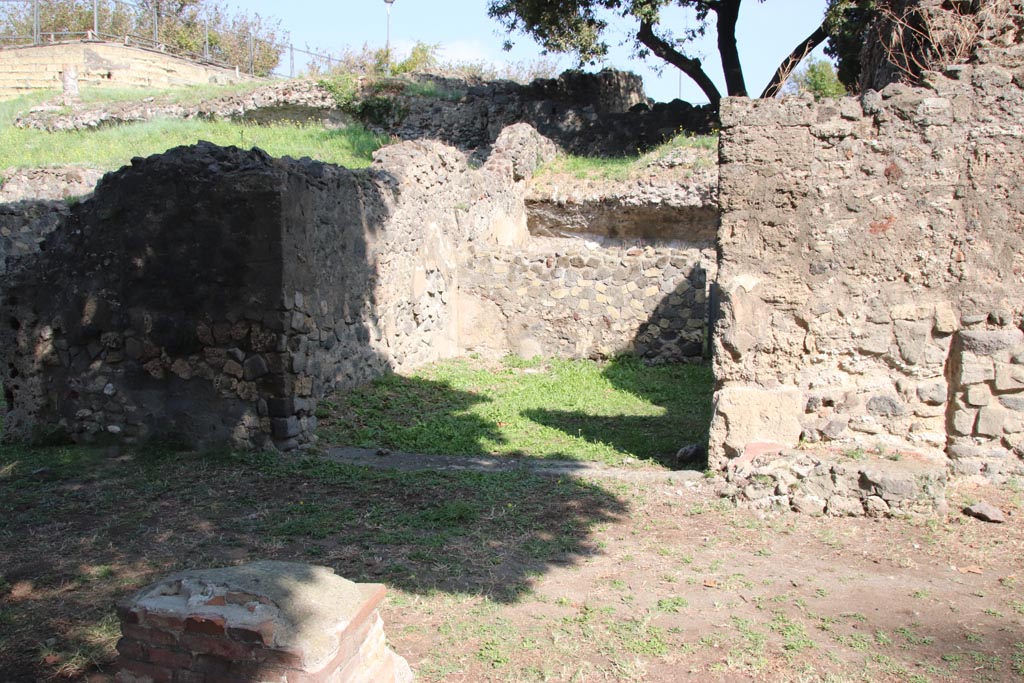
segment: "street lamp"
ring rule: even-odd
[[[386,63],[385,61],[386,75],[390,76],[391,69],[390,40],[390,25],[391,7],[395,0],[384,0],[387,8],[387,25],[386,42],[385,55]]]

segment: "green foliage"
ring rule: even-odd
[[[359,82],[356,76],[350,73],[339,73],[328,78],[323,78],[318,81],[319,85],[331,94],[338,108],[343,111],[354,114],[359,104]]]
[[[544,165],[537,175],[540,180],[545,173],[566,173],[582,179],[624,180],[634,176],[637,172],[670,156],[674,151],[682,149],[715,150],[718,145],[718,135],[695,135],[688,133],[681,133],[670,140],[641,155],[625,157],[589,157],[565,154]],[[702,163],[699,158],[695,163],[695,167],[699,167]]]
[[[432,81],[413,82],[406,84],[404,88],[403,94],[410,97],[419,97],[444,100],[449,101],[458,101],[464,96],[465,92],[457,90],[447,90],[438,85],[436,81]]]
[[[98,0],[97,6],[100,35],[115,38],[128,35],[152,38],[154,13],[157,17],[159,42],[173,51],[198,55],[203,53],[209,26],[209,51],[212,59],[241,67],[248,72],[251,56],[254,73],[261,76],[269,75],[277,65],[280,55],[276,45],[288,37],[281,30],[279,21],[262,17],[258,14],[232,13],[222,0],[143,0],[135,4],[114,0]],[[54,0],[39,4],[41,28],[43,32],[82,34],[93,29],[93,0]],[[32,2],[0,3],[0,35],[20,36],[23,40],[32,38]],[[250,56],[250,35],[254,53]]]
[[[434,45],[421,42],[418,41],[413,47],[408,57],[401,61],[393,64],[391,71],[392,75],[412,74],[425,72],[437,66],[438,62],[437,53],[441,45]]]
[[[792,79],[801,92],[808,92],[812,94],[816,101],[841,97],[846,94],[846,88],[839,79],[831,62],[817,59],[811,58],[797,71],[792,75]]]
[[[849,92],[858,92],[861,67],[860,55],[870,22],[875,15],[877,9],[875,0],[829,0],[825,23],[829,38],[824,52],[836,61],[837,67],[836,76]]]

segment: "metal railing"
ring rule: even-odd
[[[239,34],[218,34],[210,29],[209,21],[204,22],[203,30],[204,34],[202,51],[187,50],[160,40],[160,18],[154,2],[152,6],[152,35],[148,36],[132,33],[114,34],[100,29],[100,6],[98,0],[93,0],[92,27],[84,30],[47,30],[40,20],[40,5],[49,0],[0,0],[0,4],[32,4],[32,35],[0,34],[0,48],[37,46],[65,42],[96,41],[121,43],[177,56],[201,63],[243,72],[256,76],[257,51],[264,49],[278,53],[277,63],[268,75],[295,77],[297,73],[296,55],[305,56],[305,64],[298,64],[299,68],[311,69],[324,67],[328,70],[341,61],[329,54],[300,48],[289,42],[272,42],[254,36],[251,32],[243,35],[247,49],[247,59],[243,62],[230,63],[212,57],[211,36],[231,35],[238,40]],[[122,0],[106,0],[111,4],[149,12],[148,6]],[[282,64],[287,56],[287,71],[282,71]]]

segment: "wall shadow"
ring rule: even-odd
[[[417,594],[481,595],[500,603],[518,602],[536,578],[554,568],[572,566],[601,551],[591,537],[595,526],[627,515],[628,503],[601,487],[572,477],[541,477],[522,471],[493,473],[384,471],[336,463],[317,456],[284,458],[270,453],[163,453],[150,450],[32,449],[0,446],[0,494],[8,508],[0,524],[0,622],[0,668],[10,681],[47,680],[61,670],[65,680],[85,680],[90,671],[110,669],[118,625],[112,611],[116,602],[172,571],[233,565],[267,558],[331,566],[341,577],[360,582],[381,582],[392,588]]]
[[[580,436],[594,442],[610,444],[627,456],[654,451],[648,459],[671,469],[705,469],[713,383],[711,371],[707,365],[691,363],[659,364],[656,374],[642,371],[644,361],[633,356],[620,356],[609,362],[602,374],[617,388],[629,392],[663,409],[663,413],[656,416],[613,415],[597,417],[578,412],[550,410],[529,410],[524,414],[540,424]]]
[[[708,437],[712,412],[713,378],[710,366],[705,362],[709,355],[709,340],[706,326],[700,329],[689,327],[690,320],[707,320],[706,272],[698,266],[673,292],[663,297],[637,332],[632,344],[635,355],[615,357],[606,367],[603,374],[616,388],[629,392],[663,409],[660,416],[611,416],[597,418],[576,412],[545,410],[528,411],[527,415],[537,422],[597,442],[612,443],[618,450],[630,455],[651,450],[651,439],[656,439],[652,460],[671,469],[706,469]],[[652,366],[657,372],[640,372],[645,364]]]

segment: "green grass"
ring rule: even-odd
[[[164,89],[116,88],[81,88],[80,99],[84,104],[134,102],[150,98],[161,104],[195,105],[210,99],[227,97],[247,93],[268,85],[268,81],[256,80],[224,85],[214,85],[210,84]],[[56,93],[51,93],[50,98],[54,97]]]
[[[191,144],[204,140],[227,146],[232,145],[244,148],[259,147],[274,156],[308,157],[353,168],[369,166],[373,152],[387,141],[356,125],[330,131],[320,126],[283,123],[265,126],[239,122],[163,119],[142,123],[112,126],[94,130],[49,133],[42,131],[15,128],[12,124],[14,116],[46,98],[34,96],[0,103],[0,168],[32,168],[59,165],[80,165],[112,170],[127,164],[133,157],[161,153],[172,147]]]
[[[605,363],[583,360],[526,361],[511,356],[495,369],[466,359],[439,363],[408,376],[391,375],[372,384],[336,394],[320,403],[321,435],[328,443],[434,454],[522,456],[573,459],[618,464],[628,457],[670,464],[675,453],[684,443],[705,443],[710,416],[712,383],[710,368],[697,365],[647,366],[635,358],[623,357]]]
[[[538,176],[553,173],[562,173],[569,174],[579,179],[626,180],[640,170],[667,157],[677,150],[681,149],[716,150],[718,145],[718,135],[695,135],[683,133],[645,153],[624,157],[587,157],[568,154],[561,155],[538,170]],[[700,167],[705,163],[711,164],[715,162],[698,159],[695,163],[695,167]]]

